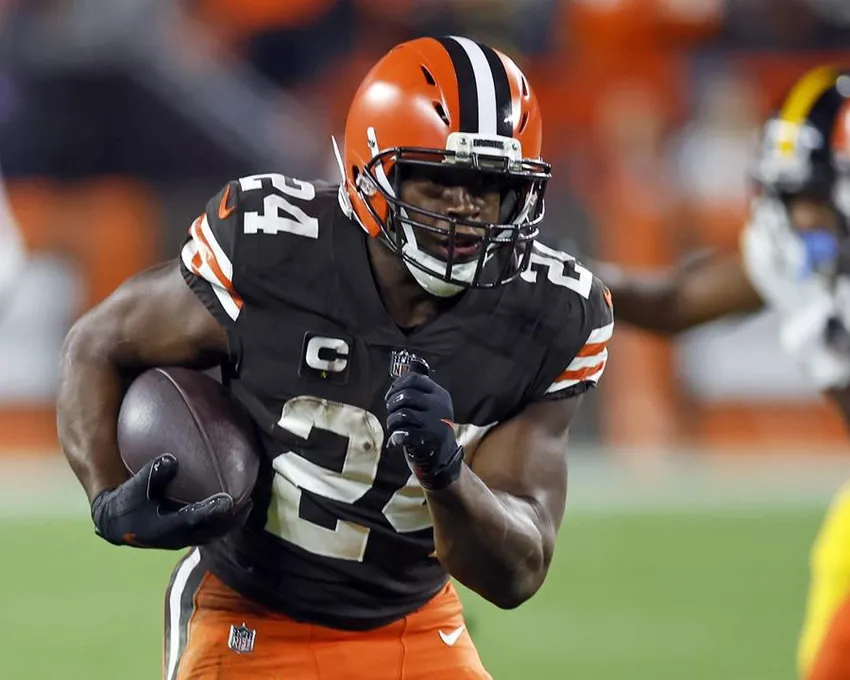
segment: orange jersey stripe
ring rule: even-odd
[[[566,370],[559,375],[555,382],[560,382],[568,380],[574,381],[579,380],[583,380],[597,373],[604,368],[605,362],[604,360],[596,365],[576,370]]]
[[[192,225],[190,232],[194,239],[199,245],[199,253],[205,262],[210,268],[221,286],[229,292],[232,299],[237,308],[241,309],[243,305],[243,301],[240,296],[236,293],[231,282],[224,274],[215,258],[215,254],[200,228],[203,215],[198,217]]]
[[[592,356],[601,353],[607,346],[607,341],[603,342],[595,343],[588,343],[580,349],[576,356],[579,357],[583,357]]]
[[[233,291],[231,281],[226,277],[215,258],[215,255],[208,241],[202,232],[200,226],[203,217],[198,217],[192,224],[190,231],[193,238],[199,246],[199,252],[205,263],[209,265],[220,284],[229,291]]]

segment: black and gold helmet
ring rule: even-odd
[[[793,86],[778,112],[764,124],[754,175],[761,191],[754,205],[750,223],[769,234],[778,252],[782,252],[786,267],[803,278],[813,273],[832,278],[837,273],[839,254],[850,240],[850,70],[831,66],[822,66],[806,73]],[[795,228],[789,208],[796,197],[829,205],[839,219],[836,225],[810,226],[802,230]]]
[[[781,197],[805,193],[829,200],[846,220],[850,215],[850,187],[844,186],[850,179],[850,68],[823,66],[809,71],[794,84],[778,112],[765,123],[754,175],[757,182],[768,193]]]

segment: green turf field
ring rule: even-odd
[[[473,635],[494,678],[612,680],[792,680],[795,639],[805,596],[807,552],[823,511],[810,509],[701,511],[685,515],[673,511],[580,513],[569,515],[547,585],[531,602],[513,612],[500,612],[471,596],[466,599]],[[146,680],[159,677],[163,590],[175,555],[110,547],[93,536],[85,520],[14,520],[0,518],[0,602],[0,677],[11,680],[47,679]]]

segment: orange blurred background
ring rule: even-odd
[[[584,257],[649,268],[669,265],[701,246],[735,249],[751,191],[748,175],[758,125],[802,71],[823,61],[849,63],[850,14],[840,1],[818,0],[206,0],[173,2],[88,3],[0,0],[0,159],[12,218],[33,257],[0,302],[0,451],[56,452],[53,402],[59,345],[73,318],[108,294],[122,279],[158,260],[175,256],[186,228],[208,198],[229,178],[271,170],[309,179],[336,177],[329,136],[341,138],[348,102],[370,65],[393,44],[415,36],[464,33],[508,52],[526,72],[543,106],[545,155],[553,164],[544,240]],[[634,457],[683,446],[756,454],[787,448],[841,449],[846,432],[834,413],[780,354],[770,313],[754,319],[717,324],[670,344],[618,326],[607,373],[577,436]]]

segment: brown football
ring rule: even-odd
[[[117,432],[119,449],[125,465],[131,473],[136,473],[149,461],[166,453],[174,454],[178,462],[178,472],[167,488],[167,500],[180,504],[192,503],[222,492],[230,494],[234,501],[233,514],[237,513],[248,505],[258,474],[260,449],[252,423],[245,413],[233,403],[222,385],[206,374],[185,368],[170,367],[146,370],[132,382],[122,402],[119,415]]]

